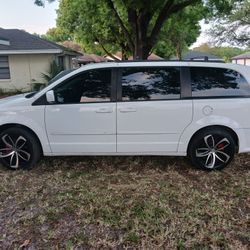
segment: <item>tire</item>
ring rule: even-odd
[[[225,168],[233,159],[236,151],[236,146],[235,142],[233,138],[229,132],[225,130],[217,128],[211,129],[205,129],[200,132],[191,140],[188,151],[188,155],[192,163],[197,167],[201,169],[210,171],[213,170],[221,170]]]
[[[11,127],[1,132],[0,137],[0,162],[6,167],[10,169],[29,169],[33,167],[38,161],[42,155],[42,151],[39,143],[37,139],[33,134],[26,130],[22,128],[16,127]]]

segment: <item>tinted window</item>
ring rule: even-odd
[[[147,100],[175,99],[180,98],[180,72],[179,68],[130,68],[126,69],[123,69],[122,80],[122,100],[126,101]]]
[[[250,95],[250,87],[247,82],[242,75],[237,72],[233,70],[220,68],[192,67],[191,72],[192,96],[197,97],[221,96],[235,96]]]
[[[111,69],[104,69],[102,70],[91,70],[83,73],[67,81],[67,80],[54,89],[57,104],[58,103],[77,103],[100,102],[106,102],[110,101],[111,91]]]
[[[64,70],[59,73],[53,78],[48,82],[48,86],[49,85],[61,78],[70,73],[74,71],[76,69],[67,69],[69,70]]]

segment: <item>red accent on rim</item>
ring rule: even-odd
[[[226,144],[222,143],[217,146],[217,147],[219,150],[223,150],[223,149],[225,145]]]

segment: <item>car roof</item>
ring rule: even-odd
[[[96,63],[94,64],[90,64],[83,66],[78,69],[79,71],[83,71],[87,69],[101,68],[120,67],[133,67],[154,66],[184,66],[205,67],[210,67],[227,68],[236,69],[243,68],[245,67],[250,68],[249,66],[240,65],[238,64],[228,63],[224,63],[216,61],[203,61],[205,60],[199,61],[192,61],[188,60],[184,61],[176,61],[172,60],[168,61],[162,60],[155,61],[151,61],[147,60],[148,61],[126,61],[106,62]]]
[[[91,69],[107,68],[128,67],[164,67],[170,66],[175,67],[186,67],[184,66],[191,67],[208,67],[223,68],[235,70],[239,72],[245,76],[246,78],[250,79],[250,66],[240,65],[238,64],[217,62],[213,61],[203,61],[205,60],[199,61],[198,60],[192,61],[189,60],[185,61],[176,61],[172,60],[168,61],[162,60],[156,61],[152,61],[146,60],[148,61],[126,61],[108,62],[104,62],[92,64],[89,64],[81,67],[74,72],[76,73]]]

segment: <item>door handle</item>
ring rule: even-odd
[[[113,109],[107,108],[103,107],[105,108],[99,108],[94,112],[99,113],[112,113],[113,111]]]
[[[118,110],[122,113],[135,112],[137,111],[136,108],[130,107],[126,107],[128,108],[122,108]]]

